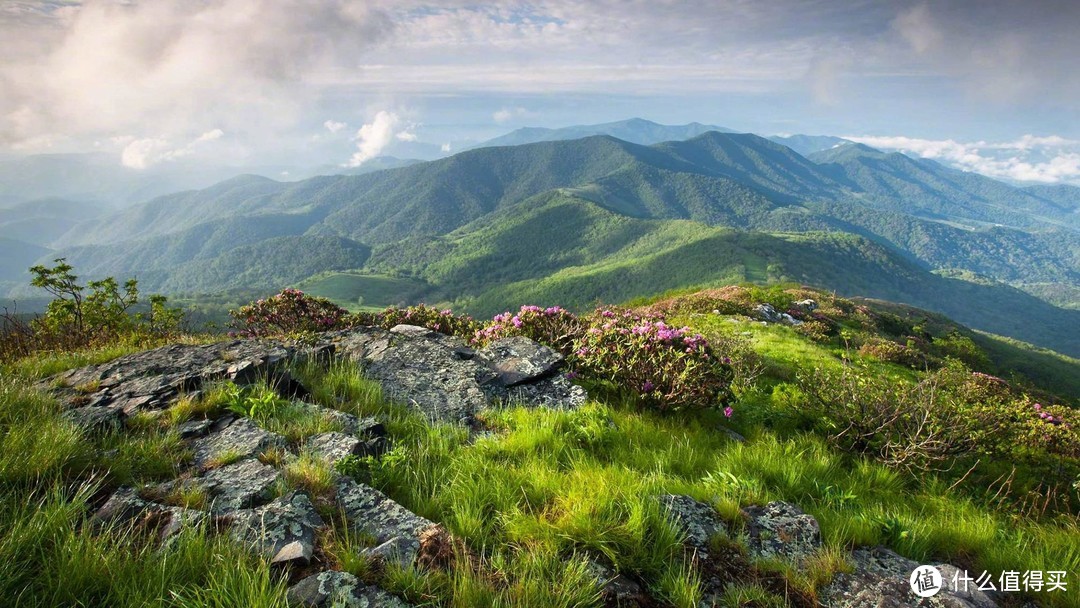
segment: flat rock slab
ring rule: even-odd
[[[126,487],[115,491],[103,506],[92,516],[92,520],[98,524],[143,525],[156,529],[159,538],[166,539],[178,533],[184,529],[199,526],[205,519],[205,514],[197,510],[165,505],[141,499],[134,488]]]
[[[204,469],[215,460],[227,456],[242,459],[257,456],[268,448],[275,447],[285,449],[286,440],[280,435],[268,432],[260,428],[247,418],[237,418],[223,428],[193,442],[194,462],[199,469]]]
[[[307,565],[311,560],[315,546],[315,531],[324,524],[307,495],[297,492],[290,495],[279,498],[261,507],[234,512],[232,531],[233,538],[250,546],[267,557],[272,565]]]
[[[919,598],[912,592],[909,581],[912,572],[920,565],[884,547],[855,549],[850,556],[855,570],[850,573],[838,573],[829,584],[818,590],[818,597],[821,604],[832,608],[995,608],[999,605],[991,596],[981,591],[972,583],[967,591],[962,588],[958,591],[952,588],[952,577],[956,567],[946,564],[935,564],[942,574],[945,589],[930,598]]]
[[[412,564],[420,547],[422,534],[436,525],[432,521],[415,514],[377,490],[368,486],[343,477],[339,481],[336,493],[336,499],[350,526],[373,536],[381,548],[382,557],[386,558],[391,550],[395,553],[393,561]]]
[[[508,337],[495,340],[477,352],[477,355],[486,360],[497,376],[491,381],[506,388],[554,375],[563,363],[564,357],[556,351],[527,338],[521,337]]]
[[[463,340],[421,328],[399,325],[389,331],[376,328],[361,328],[334,335],[337,352],[359,364],[367,376],[379,382],[388,396],[412,406],[431,420],[471,425],[477,412],[489,408],[492,402],[516,402],[524,405],[571,408],[580,406],[586,399],[585,390],[572,384],[557,372],[563,360],[557,352],[525,338],[508,338],[496,341],[484,349],[473,350]]]
[[[356,436],[334,431],[322,434],[304,439],[304,450],[309,451],[319,458],[334,464],[350,456],[363,454],[366,447],[366,442]]]
[[[211,500],[210,510],[215,513],[225,513],[261,505],[266,501],[274,484],[280,479],[281,473],[273,467],[262,463],[253,457],[206,472],[204,476],[178,483],[195,485],[204,488]]]
[[[125,416],[121,408],[105,406],[87,405],[65,411],[63,416],[85,431],[91,433],[103,433],[118,430],[122,427]]]
[[[329,571],[307,576],[287,591],[287,601],[290,607],[319,608],[408,608],[412,606],[376,587],[366,585],[353,575],[344,572]]]
[[[190,393],[215,380],[231,380],[242,383],[283,374],[285,364],[296,356],[296,350],[276,342],[261,340],[240,340],[204,345],[175,344],[118,358],[109,362],[68,371],[43,382],[42,387],[51,390],[71,408],[89,405],[114,407],[129,415],[145,409],[160,409],[168,406],[182,393]]]
[[[773,501],[764,506],[752,506],[744,508],[742,512],[747,518],[747,545],[751,554],[759,558],[779,558],[800,563],[820,549],[822,542],[820,527],[815,518],[805,513],[795,505],[780,501]]]
[[[367,376],[379,382],[388,397],[412,406],[431,420],[465,424],[470,424],[475,413],[488,405],[488,397],[480,386],[494,378],[494,372],[473,359],[461,358],[465,342],[424,330],[426,334],[394,333],[376,328],[362,328],[345,335],[338,347],[338,352],[358,363]]]

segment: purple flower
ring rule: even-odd
[[[650,381],[645,381],[643,385],[642,386],[642,391],[643,393],[647,393],[653,390],[654,388],[654,384]]]
[[[523,324],[522,320],[517,316],[514,316],[511,320],[511,322],[515,328],[520,328]]]
[[[734,412],[733,408],[729,406],[728,406],[724,408],[723,412],[726,418],[731,418]]]
[[[565,378],[568,380],[573,380],[577,378],[578,374],[574,371],[570,371],[565,374]]]

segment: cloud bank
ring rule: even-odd
[[[941,138],[1011,138],[1026,132],[1047,132],[1080,139],[1080,84],[1074,61],[1080,54],[1080,2],[1069,0],[959,0],[948,2],[913,0],[775,0],[689,0],[677,3],[642,0],[440,0],[3,0],[0,9],[0,151],[87,150],[94,142],[131,137],[116,153],[131,149],[127,162],[149,162],[193,139],[215,128],[228,133],[229,146],[199,147],[199,155],[245,148],[256,158],[276,149],[286,159],[320,150],[340,162],[347,125],[378,124],[376,113],[387,108],[421,108],[426,123],[491,128],[499,125],[562,120],[572,113],[589,113],[588,123],[638,116],[721,123],[738,106],[746,123],[759,117],[786,130],[941,133]],[[1068,156],[995,166],[997,173],[1036,174],[1046,179],[1069,172]],[[356,140],[355,158],[366,160],[381,138],[371,131]],[[429,143],[468,140],[476,133],[440,133]],[[688,99],[713,113],[687,115]],[[978,130],[1009,123],[989,135]],[[562,118],[551,108],[562,103]]]
[[[895,150],[925,158],[937,160],[958,168],[997,178],[1015,181],[1047,183],[1067,182],[1080,183],[1080,142],[1056,136],[1041,137],[1030,135],[1025,135],[1013,141],[999,142],[978,141],[965,143],[952,140],[935,140],[893,136],[846,136],[845,138],[880,149]]]

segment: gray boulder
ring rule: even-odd
[[[320,608],[408,608],[410,605],[378,588],[366,585],[354,576],[345,572],[327,571],[306,577],[288,590],[286,600],[291,607]]]
[[[268,432],[258,427],[249,418],[237,418],[230,422],[226,419],[222,421],[227,426],[193,442],[194,462],[197,467],[202,469],[215,460],[228,455],[241,459],[255,456],[272,447],[285,448],[286,444],[285,438],[277,434]]]
[[[526,405],[556,407],[576,407],[585,402],[585,390],[572,384],[557,372],[563,361],[562,355],[521,336],[499,340],[480,350],[473,350],[461,339],[413,326],[398,325],[389,331],[376,328],[361,328],[333,335],[338,352],[361,365],[367,375],[380,383],[387,395],[414,407],[431,420],[471,425],[477,412],[489,407],[492,402],[514,402]]]
[[[285,365],[297,356],[296,349],[276,342],[264,340],[238,340],[204,345],[175,344],[118,358],[110,362],[67,371],[43,382],[42,387],[53,392],[71,408],[89,405],[111,407],[128,415],[148,409],[162,409],[174,402],[180,394],[197,391],[210,381],[229,380],[244,383],[260,378],[283,379],[285,372]],[[294,381],[285,382],[296,388]],[[91,390],[95,391],[91,396],[86,393]]]
[[[587,565],[590,576],[595,580],[600,592],[601,601],[605,607],[616,608],[644,608],[656,605],[655,601],[648,594],[642,586],[632,579],[625,575],[617,572],[614,568],[600,561],[590,560]]]
[[[201,511],[179,507],[163,505],[140,498],[134,488],[126,487],[115,491],[102,507],[92,516],[91,521],[98,525],[140,525],[154,529],[161,540],[167,539],[187,528],[198,527],[205,519],[205,514]]]
[[[911,574],[920,565],[883,547],[855,549],[850,557],[854,567],[854,572],[837,574],[831,582],[817,591],[821,605],[833,608],[997,608],[996,601],[973,585],[967,590],[952,588],[952,573],[956,571],[955,567],[946,564],[937,566],[943,575],[945,589],[930,598],[919,598],[912,592],[909,581]]]
[[[366,443],[356,436],[334,431],[307,438],[304,444],[304,449],[311,452],[318,457],[334,464],[351,455],[357,455],[362,453]]]
[[[746,528],[748,549],[753,556],[761,558],[780,558],[800,563],[818,550],[822,543],[820,528],[817,520],[794,505],[779,501],[773,501],[764,506],[752,506],[744,508],[742,512],[747,518]]]
[[[528,338],[520,337],[507,337],[495,340],[476,353],[488,363],[496,376],[490,381],[497,385],[508,388],[554,375],[565,360],[561,354]]]
[[[311,560],[315,546],[315,531],[324,524],[307,495],[299,491],[277,499],[262,507],[234,512],[231,532],[234,539],[250,546],[267,557],[272,565],[307,565]]]
[[[121,408],[105,406],[88,405],[64,411],[64,417],[85,431],[92,433],[101,433],[118,430],[122,427],[125,416]]]
[[[727,534],[728,528],[714,508],[707,504],[684,495],[664,495],[660,497],[661,503],[668,511],[677,528],[686,535],[686,543],[700,554],[707,555],[709,550],[709,542],[712,537],[718,534]]]
[[[158,490],[163,494],[168,492],[173,485],[180,484],[200,487],[209,495],[211,512],[220,514],[261,505],[268,499],[272,488],[282,476],[278,470],[253,458],[249,458],[209,471],[204,476],[165,484]]]
[[[339,480],[336,493],[336,499],[349,525],[355,529],[371,535],[378,544],[373,554],[387,560],[404,565],[413,564],[421,546],[421,537],[437,524],[412,512],[389,498],[381,492],[368,486],[344,477]]]

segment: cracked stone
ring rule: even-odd
[[[436,524],[413,513],[375,489],[347,478],[341,478],[338,484],[336,497],[350,526],[373,536],[380,545],[393,541],[397,543],[394,548],[401,552],[400,561],[410,563],[414,561],[421,544],[420,539],[421,535]]]
[[[272,466],[266,465],[254,458],[250,458],[209,471],[204,476],[187,482],[203,487],[211,497],[212,504],[211,511],[221,513],[257,506],[263,502],[269,494],[272,487],[281,476],[280,472]]]
[[[487,361],[496,374],[492,382],[507,388],[554,375],[563,363],[564,357],[559,353],[530,339],[522,337],[508,337],[495,340],[476,353]]]
[[[201,469],[215,459],[227,455],[243,458],[254,456],[271,447],[285,448],[285,438],[277,434],[268,432],[260,428],[247,418],[238,418],[219,431],[197,440],[193,444],[195,465]]]
[[[709,541],[714,535],[727,533],[727,526],[722,520],[717,512],[709,505],[684,495],[662,495],[659,500],[667,508],[676,525],[687,537],[687,544],[701,552],[707,553],[709,549]]]
[[[967,590],[957,591],[951,588],[952,573],[957,571],[954,566],[947,564],[934,564],[942,573],[946,589],[929,598],[917,598],[910,589],[909,579],[911,574],[920,564],[883,547],[855,549],[850,556],[855,570],[850,573],[837,573],[831,582],[818,590],[818,598],[822,605],[832,608],[997,608],[998,604],[994,597],[979,590],[973,585]]]
[[[102,507],[93,515],[92,520],[100,524],[110,523],[123,525],[132,524],[146,526],[156,529],[158,537],[163,540],[170,538],[186,528],[199,526],[205,520],[205,514],[201,511],[179,507],[163,505],[140,498],[134,488],[124,487],[114,492]]]
[[[63,416],[87,432],[104,432],[117,430],[122,427],[124,416],[122,410],[117,408],[88,405],[69,410]]]
[[[237,540],[248,544],[267,557],[272,565],[284,565],[289,564],[306,565],[310,562],[315,546],[315,530],[325,524],[305,493],[296,492],[290,495],[279,498],[261,507],[234,512],[232,536]]]
[[[765,558],[781,558],[800,563],[818,550],[822,543],[820,528],[817,520],[794,505],[779,501],[773,501],[764,506],[750,506],[741,510],[747,518],[748,547],[753,556]]]
[[[313,608],[408,608],[411,606],[396,597],[376,587],[366,585],[353,575],[344,572],[326,571],[306,577],[288,590],[286,599],[289,605],[294,607]]]

